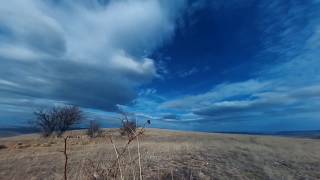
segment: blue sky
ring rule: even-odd
[[[17,0],[0,3],[0,125],[4,127],[24,126],[32,117],[32,113],[36,108],[55,106],[63,104],[74,104],[83,108],[89,119],[99,119],[106,127],[119,125],[119,112],[127,112],[142,120],[152,118],[153,127],[202,131],[275,131],[320,129],[320,1],[316,0],[267,1],[247,0],[214,1],[208,0],[156,0],[152,1],[144,0],[51,0],[47,1],[33,0],[22,2]]]

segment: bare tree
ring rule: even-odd
[[[34,112],[36,119],[34,123],[36,127],[40,129],[43,136],[47,137],[51,135],[55,132],[58,136],[60,136],[73,125],[77,123],[83,119],[83,116],[82,112],[79,107],[68,105],[64,106],[56,107],[46,110],[39,110]]]
[[[55,108],[53,110],[53,114],[55,117],[57,121],[56,126],[56,132],[58,136],[60,136],[73,125],[79,122],[83,119],[83,114],[79,107],[75,106],[63,106],[65,107],[61,107]]]
[[[34,125],[38,128],[39,128],[43,136],[46,137],[50,136],[55,130],[56,126],[56,119],[52,117],[52,112],[47,110],[41,109],[42,110],[35,111],[34,114],[36,116],[36,120],[34,121]]]

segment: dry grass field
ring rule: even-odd
[[[140,179],[140,167],[143,179],[270,179],[320,179],[320,140],[261,136],[215,134],[168,131],[153,129],[148,129],[140,139],[140,166],[137,145],[137,141],[132,142],[122,158],[118,162],[116,170],[118,174],[115,179]],[[62,138],[41,138],[37,135],[26,135],[7,138],[0,138],[0,180],[13,179],[19,180],[40,179],[63,179],[64,165],[64,142]],[[128,140],[124,137],[120,137],[117,130],[105,130],[104,137],[91,139],[86,136],[83,131],[72,131],[67,134],[77,138],[68,139],[67,153],[69,158],[68,169],[68,179],[112,179],[108,174],[107,170],[116,159],[114,148],[107,137],[111,134],[117,148],[121,151]]]

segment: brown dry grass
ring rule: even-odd
[[[232,135],[197,133],[167,131],[152,129],[148,129],[144,136],[140,138],[141,163],[143,179],[320,179],[320,140],[275,137],[253,136]],[[63,179],[64,163],[63,148],[63,139],[56,138],[44,139],[34,135],[20,136],[0,139],[0,144],[7,147],[0,150],[0,179]],[[91,139],[86,136],[84,132],[74,131],[68,135],[79,135],[81,139],[68,139],[68,146],[69,162],[68,175],[69,179],[94,179],[94,176],[104,179],[106,175],[106,170],[116,158],[113,147],[107,137]],[[139,167],[137,159],[137,144],[135,140],[120,161],[122,173],[125,179],[139,179]],[[127,141],[125,137],[120,137],[115,130],[107,130],[107,134],[112,134],[116,146],[120,151]]]

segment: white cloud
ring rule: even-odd
[[[80,105],[84,107],[97,108],[105,110],[115,110],[117,104],[128,104],[136,97],[136,87],[148,82],[158,75],[154,61],[146,57],[156,48],[160,46],[172,37],[175,29],[175,22],[185,1],[165,1],[125,0],[103,2],[97,1],[47,1],[31,0],[27,2],[16,0],[12,0],[1,4],[0,9],[0,57],[1,69],[0,73],[1,79],[0,95],[18,99],[17,95],[27,98],[31,102],[40,99],[47,99],[51,101],[71,103]],[[13,101],[17,106],[19,101]]]
[[[263,71],[256,74],[265,79],[272,79],[275,81],[281,82],[282,85],[294,87],[309,86],[313,84],[317,84],[320,80],[320,65],[319,61],[320,53],[319,49],[320,45],[319,41],[320,37],[320,12],[317,7],[319,7],[319,2],[314,1],[299,5],[295,5],[289,6],[287,13],[284,15],[280,15],[285,7],[279,2],[275,1],[270,4],[266,3],[262,5],[267,9],[266,13],[270,12],[274,15],[271,21],[268,16],[262,23],[264,28],[267,24],[269,28],[265,30],[266,35],[264,43],[264,50],[258,57],[261,61],[274,62],[262,70]],[[279,27],[278,33],[275,33]],[[277,39],[277,43],[273,42]]]
[[[258,2],[256,15],[259,20],[255,26],[262,33],[258,35],[261,40],[261,50],[254,58],[258,65],[254,67],[254,72],[252,72],[253,79],[249,80],[232,83],[225,82],[218,85],[204,93],[184,95],[168,100],[164,100],[160,102],[153,102],[152,107],[156,111],[153,113],[166,112],[170,112],[170,115],[175,114],[181,117],[187,114],[192,114],[194,121],[212,121],[216,120],[223,121],[231,120],[232,121],[253,120],[259,123],[275,119],[279,120],[284,119],[317,119],[319,114],[315,107],[319,106],[319,92],[318,88],[320,80],[319,45],[318,41],[319,37],[319,11],[313,7],[312,3],[300,5],[289,5],[289,7],[280,2],[272,2]],[[219,9],[222,5],[228,8],[247,6],[252,3],[240,1],[220,2],[198,1],[191,6],[190,14],[210,4],[215,8]],[[185,77],[191,75],[196,72],[191,69],[190,71],[181,71],[178,75]],[[184,122],[188,118],[184,117],[174,121]],[[150,102],[150,98],[146,101]],[[149,106],[142,106],[145,108]]]
[[[264,90],[271,86],[268,82],[261,82],[257,80],[252,79],[247,81],[234,83],[227,83],[219,84],[209,91],[205,93],[196,95],[190,95],[163,103],[160,108],[168,109],[172,108],[173,109],[184,109],[189,110],[200,107],[206,106],[212,104],[212,103],[223,99],[230,98],[237,96],[249,96],[253,93],[259,92]]]
[[[276,81],[272,81],[266,82],[254,80],[249,80],[249,81],[225,84],[221,84],[206,93],[196,95],[192,95],[165,102],[159,105],[161,110],[166,110],[175,111],[181,117],[192,112],[193,120],[190,121],[236,121],[265,119],[274,119],[303,118],[303,117],[311,119],[317,117],[316,108],[319,104],[320,96],[320,86],[318,85],[307,86],[307,87],[294,88],[283,86]],[[184,122],[188,119],[186,117],[176,121]]]
[[[257,52],[253,59],[257,64],[250,75],[254,79],[232,83],[224,82],[203,93],[195,94],[183,95],[179,97],[175,97],[171,100],[165,100],[156,104],[157,110],[164,112],[168,111],[178,115],[180,117],[191,112],[194,117],[194,121],[232,121],[236,122],[233,126],[237,126],[239,121],[244,121],[253,120],[253,122],[246,122],[245,127],[256,124],[264,124],[264,126],[272,126],[271,122],[275,123],[287,122],[283,124],[290,126],[291,120],[299,121],[298,125],[303,125],[303,120],[315,122],[319,119],[320,115],[318,110],[320,97],[319,85],[320,79],[320,65],[319,60],[320,54],[319,33],[320,17],[318,1],[301,4],[293,4],[287,5],[280,1],[266,2],[257,3],[255,7],[257,11],[255,15],[257,21],[254,27],[258,29],[261,44],[257,43]],[[214,8],[219,9],[222,5],[225,8],[236,8],[251,5],[252,2],[234,1],[229,1],[226,3],[223,1],[197,1],[189,11],[191,14],[202,8],[206,8],[210,5]],[[179,73],[183,76],[189,76],[189,71]],[[186,122],[181,118],[177,120],[170,119],[170,121]],[[279,129],[287,127],[276,127]],[[227,81],[222,78],[222,82]],[[210,123],[210,126],[215,126]]]

